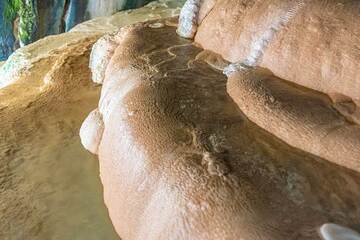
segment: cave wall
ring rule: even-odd
[[[10,18],[10,16],[5,17],[5,11],[7,7],[7,5],[5,1],[0,1],[0,12],[2,16],[0,19],[0,61],[5,60],[7,56],[9,56],[13,50],[13,49],[15,42],[15,38],[13,34],[13,26],[12,21],[15,19]]]
[[[33,42],[45,36],[57,34],[68,31],[78,23],[97,17],[110,15],[118,11],[128,9],[140,7],[153,0],[63,0],[0,0],[0,61],[6,60],[13,51],[19,47]]]

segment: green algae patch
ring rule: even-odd
[[[31,43],[32,39],[37,27],[37,14],[36,5],[35,1],[29,0],[31,1],[19,0],[6,0],[6,4],[4,10],[4,17],[6,21],[13,23],[17,17],[19,19],[18,30],[18,38],[20,42],[20,45],[24,46],[25,45]]]

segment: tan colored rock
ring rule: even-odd
[[[360,11],[360,1],[326,1],[316,0],[312,1],[270,0],[263,1],[257,0],[218,0],[215,5],[199,26],[195,40],[205,48],[219,53],[226,59],[232,62],[243,61],[252,56],[261,53],[262,57],[259,59],[258,66],[268,69],[276,76],[303,86],[328,94],[340,94],[346,96],[356,102],[360,101],[360,70],[358,66],[360,61],[360,20],[358,16]],[[305,4],[295,12],[297,4]],[[280,23],[284,18],[291,20]],[[275,35],[268,38],[272,34],[272,30]]]
[[[331,101],[326,95],[288,83],[274,76],[270,73],[260,69],[251,69],[231,74],[227,84],[229,94],[249,119],[264,129],[278,137],[291,145],[328,160],[340,165],[360,172],[360,125],[354,123],[349,121],[335,110]]]
[[[117,235],[113,230],[101,197],[102,191],[101,183],[98,179],[98,168],[96,159],[83,149],[78,136],[78,132],[82,122],[90,111],[96,106],[100,91],[91,81],[91,74],[88,66],[91,47],[97,38],[86,38],[72,46],[69,46],[51,57],[40,60],[21,78],[14,83],[0,90],[0,227],[0,239],[71,239],[75,236],[85,239],[117,239]]]
[[[175,16],[179,14],[183,1],[165,0],[159,0],[151,3],[142,8],[120,12],[109,17],[97,18],[80,24],[73,28],[70,32],[58,35],[46,37],[34,43],[19,49],[0,67],[0,88],[3,88],[15,82],[25,78],[29,78],[29,75],[38,74],[40,71],[45,73],[51,70],[52,64],[45,65],[38,71],[36,65],[42,61],[49,61],[49,59],[57,59],[59,54],[69,47],[79,44],[89,38],[95,37],[99,38],[104,35],[116,31],[121,27],[139,22],[168,17]],[[39,79],[43,79],[40,75]]]
[[[119,239],[112,226],[103,202],[101,184],[98,176],[99,172],[97,159],[82,147],[78,135],[81,124],[91,110],[97,107],[101,88],[91,81],[91,73],[89,67],[89,56],[93,44],[103,35],[131,23],[175,15],[179,13],[180,1],[172,1],[161,0],[153,3],[145,8],[116,14],[110,17],[97,19],[79,25],[69,33],[48,37],[18,50],[4,65],[0,66],[0,240],[21,239],[79,239],[96,240],[101,239],[112,240]],[[90,135],[95,139],[101,135],[90,131]]]
[[[258,125],[291,145],[341,165],[358,171],[360,167],[360,136],[359,128],[360,118],[360,72],[357,66],[360,62],[360,38],[359,18],[355,17],[360,10],[360,2],[287,0],[251,1],[232,1],[218,0],[199,26],[195,40],[205,48],[217,52],[233,63],[223,71],[229,76],[229,93],[245,114]],[[265,75],[256,70],[247,73],[246,66],[260,66],[272,72]],[[304,86],[326,94],[319,98],[320,94],[303,89],[299,86]],[[294,86],[284,83],[283,79],[299,85]]]
[[[92,51],[90,57],[89,68],[91,69],[92,73],[92,78],[93,82],[100,84],[102,84],[105,76],[105,72],[108,64],[111,59],[111,57],[114,53],[114,51],[117,46],[116,40],[113,35],[105,35],[105,36],[99,39],[93,46]]]
[[[99,148],[100,174],[104,188],[104,198],[116,230],[123,239],[233,239],[258,240],[319,239],[318,229],[325,223],[332,222],[360,230],[360,174],[289,146],[261,129],[246,118],[226,90],[227,77],[219,70],[227,63],[219,57],[201,49],[191,42],[176,36],[173,19],[139,24],[121,29],[118,35],[120,39],[106,69],[99,106],[104,124],[104,130]],[[285,84],[272,77],[275,91],[291,91],[282,95],[287,98],[296,93],[300,104],[310,105],[307,100],[313,100],[320,119],[345,125],[345,119],[330,109],[330,101],[322,95]],[[302,98],[303,90],[307,95]]]

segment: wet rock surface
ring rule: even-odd
[[[218,0],[214,5],[212,0],[207,0],[201,8],[206,9],[207,14],[199,26],[194,40],[205,48],[217,52],[233,63],[223,70],[229,77],[228,90],[231,96],[245,114],[256,124],[293,146],[359,172],[360,164],[360,139],[359,112],[360,82],[357,64],[360,62],[360,50],[355,46],[359,45],[360,28],[353,20],[360,8],[359,2],[335,1],[292,1],[284,0],[262,1],[234,1]],[[213,4],[212,9],[207,8],[209,3]]]
[[[343,115],[336,108],[330,98],[326,95],[285,81],[274,76],[271,72],[259,68],[255,68],[231,74],[227,86],[230,95],[241,109],[253,122],[291,145],[335,163],[353,170],[360,172],[360,125]]]
[[[359,119],[358,78],[357,19],[358,2],[354,1],[298,1],[278,0],[266,1],[240,0],[189,0],[188,11],[182,11],[185,37],[195,37],[195,42],[176,35],[177,19],[147,21],[177,15],[183,2],[161,0],[141,8],[90,21],[75,27],[68,33],[46,38],[20,49],[5,63],[0,65],[0,239],[118,239],[118,234],[125,239],[267,239],[271,240],[306,239],[320,239],[319,234],[327,240],[349,237],[358,238],[360,227]],[[101,184],[98,180],[99,168],[107,211],[103,204]],[[98,154],[99,162],[81,147],[81,142],[88,151]],[[108,218],[108,213],[116,230],[116,234]]]
[[[8,240],[17,239],[77,239],[81,240],[118,239],[103,203],[102,188],[99,178],[99,168],[97,159],[83,148],[79,136],[80,126],[90,111],[96,107],[100,92],[100,87],[92,83],[89,65],[90,54],[92,46],[102,35],[134,22],[174,15],[179,12],[179,2],[160,1],[151,4],[143,9],[120,13],[108,18],[101,18],[79,26],[72,32],[46,38],[18,50],[6,63],[0,62],[0,82],[8,86],[0,88],[0,239]]]
[[[191,41],[183,39],[176,35],[174,18],[158,22],[139,24],[121,29],[113,39],[118,45],[107,66],[98,108],[104,127],[98,150],[105,202],[116,230],[124,239],[239,239],[319,239],[318,228],[327,222],[334,222],[360,230],[360,210],[357,203],[360,199],[360,177],[359,173],[289,146],[250,121],[227,92],[227,78],[221,71],[226,63],[220,56],[204,50]]]
[[[203,7],[208,12],[197,29],[195,40],[204,48],[220,54],[229,61],[236,62],[254,58],[258,58],[257,66],[270,70],[275,76],[329,95],[334,94],[346,96],[355,102],[359,102],[360,94],[360,71],[357,66],[360,61],[360,27],[360,18],[356,17],[360,11],[360,3],[356,1],[345,1],[341,0],[329,1],[315,0],[311,1],[295,0],[273,0],[269,1],[253,0],[217,0],[215,5],[210,10],[207,5],[214,0],[205,0]]]

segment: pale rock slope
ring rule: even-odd
[[[72,32],[46,38],[16,51],[8,61],[0,65],[0,230],[0,240],[21,239],[41,240],[48,239],[76,239],[80,240],[119,239],[109,220],[102,198],[102,190],[98,177],[98,161],[82,148],[78,134],[82,122],[91,109],[96,107],[100,90],[98,86],[92,83],[89,68],[89,57],[92,46],[101,36],[131,23],[175,15],[179,12],[181,1],[157,1],[144,8],[116,14],[108,18],[100,18],[76,27]]]

